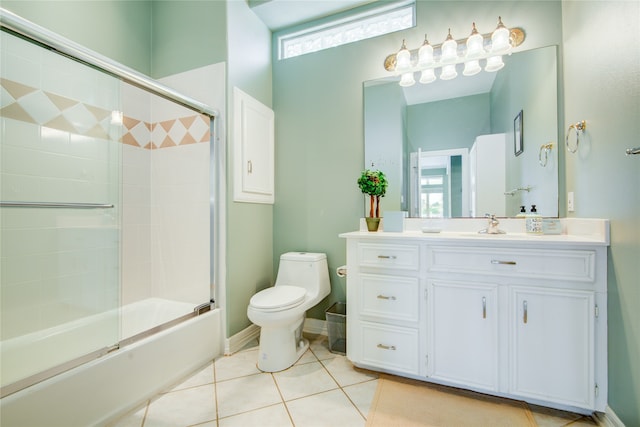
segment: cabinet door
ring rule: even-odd
[[[248,95],[237,88],[234,88],[234,131],[233,135],[234,147],[234,201],[243,202],[274,204],[274,112],[269,108]]]
[[[429,282],[428,300],[429,298],[430,339],[428,369],[429,374],[432,378],[488,390],[498,390],[498,333],[497,286],[490,284],[437,281]]]
[[[515,287],[511,291],[512,311],[512,337],[510,345],[512,368],[510,386],[512,393],[532,398],[547,400],[579,407],[593,408],[595,393],[594,366],[594,292],[562,290],[542,290],[533,288]]]

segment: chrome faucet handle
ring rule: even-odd
[[[499,224],[499,220],[496,218],[495,214],[488,214],[488,213],[484,215],[488,220],[488,227],[485,229],[479,231],[480,234],[507,234],[502,230],[498,228]]]

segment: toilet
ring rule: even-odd
[[[260,291],[251,298],[247,312],[248,318],[255,324],[261,327],[258,362],[257,367],[263,372],[275,372],[290,368],[305,352],[309,346],[308,340],[301,337],[306,311],[316,305],[330,293],[330,283],[326,255],[322,253],[290,252],[281,255],[275,286]]]

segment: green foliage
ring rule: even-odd
[[[368,170],[363,171],[360,178],[357,181],[362,193],[367,194],[371,196],[379,196],[384,197],[388,184],[386,177],[382,171],[376,170],[370,170],[366,169]]]

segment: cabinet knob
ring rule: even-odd
[[[378,255],[378,258],[381,259],[396,259],[397,257],[393,255]]]
[[[486,319],[486,297],[482,297],[482,305],[483,319]]]
[[[252,161],[250,160],[248,161],[247,162],[247,170],[248,174],[251,174],[252,172]]]
[[[378,299],[389,300],[395,301],[397,297],[393,296],[378,295],[377,297]]]
[[[523,323],[525,323],[526,324],[528,320],[528,304],[526,300],[524,300],[523,303]]]

